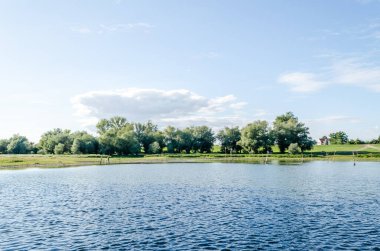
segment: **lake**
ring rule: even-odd
[[[339,249],[380,250],[380,163],[358,163],[355,167],[349,162],[312,162],[300,165],[218,164],[152,164],[101,166],[49,169],[0,170],[0,250],[60,249],[69,250],[78,249],[97,250],[101,249],[124,250],[244,250],[263,249],[267,250],[286,249],[298,250],[313,249]]]

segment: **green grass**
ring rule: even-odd
[[[0,168],[7,168],[40,167],[55,167],[112,164],[154,163],[179,162],[242,162],[255,163],[274,162],[278,161],[283,162],[294,162],[320,160],[353,161],[353,157],[352,153],[355,152],[355,159],[359,161],[361,160],[374,161],[380,161],[380,145],[331,145],[327,146],[317,146],[311,151],[301,155],[280,154],[277,148],[274,148],[274,153],[268,156],[265,154],[228,154],[220,153],[215,151],[209,154],[201,154],[197,153],[191,154],[165,154],[147,155],[112,157],[108,160],[106,156],[94,155],[0,155]]]

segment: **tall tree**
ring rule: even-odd
[[[179,152],[179,135],[180,133],[178,129],[174,127],[170,126],[166,127],[163,132],[164,139],[163,137],[164,143],[166,145],[167,149],[168,152],[171,153]]]
[[[219,131],[216,137],[219,141],[221,145],[221,151],[224,152],[229,152],[233,151],[236,152],[240,150],[241,148],[238,144],[238,143],[241,139],[241,133],[239,127],[235,127],[229,128],[230,127],[225,127],[224,129]]]
[[[46,153],[47,153],[51,154],[55,152],[55,148],[58,144],[62,144],[64,153],[69,153],[71,150],[72,145],[73,141],[70,130],[63,130],[58,128],[47,132],[43,134],[41,138],[39,143],[39,147]]]
[[[267,121],[261,121],[259,120],[249,124],[242,129],[241,136],[241,143],[242,147],[248,151],[252,151],[257,154],[260,150],[266,152],[272,148],[273,144],[273,139],[272,134]]]
[[[135,154],[140,152],[140,146],[138,141],[137,136],[134,130],[134,124],[128,123],[126,119],[121,117],[115,117],[108,120],[104,119],[100,120],[97,126],[98,131],[99,135],[99,151],[104,154],[117,154],[121,155],[128,154]]]
[[[273,133],[275,138],[275,142],[276,142],[279,148],[281,153],[284,153],[289,146],[289,145],[293,143],[297,143],[301,150],[301,151],[310,150],[316,143],[309,135],[309,128],[304,125],[303,123],[299,122],[297,117],[293,113],[289,112],[285,114],[278,116],[273,123]]]
[[[159,132],[158,129],[157,125],[153,124],[150,120],[146,123],[136,123],[135,126],[135,130],[137,138],[139,142],[145,153],[149,153],[149,148],[151,144],[155,142],[160,143],[157,141],[163,141]]]
[[[349,141],[348,136],[345,132],[341,131],[337,131],[339,132],[330,133],[330,136],[329,134],[331,144],[347,144]]]
[[[71,152],[75,154],[94,154],[98,152],[99,144],[98,140],[93,136],[84,131],[78,131],[80,132],[75,132],[71,134],[71,139],[72,137],[73,143],[71,148]]]
[[[7,146],[7,152],[11,154],[26,154],[30,153],[31,149],[32,149],[32,145],[25,136],[21,136],[17,134],[18,135],[15,135],[9,139],[9,143]]]
[[[198,150],[200,153],[211,152],[215,141],[214,133],[213,133],[212,129],[206,126],[197,126],[191,128],[191,131],[193,135],[193,149],[196,153]]]
[[[1,139],[3,140],[0,140],[0,154],[3,154],[7,153],[7,148],[9,144],[9,140],[5,139]]]

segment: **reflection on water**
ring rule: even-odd
[[[330,249],[334,248],[349,249],[373,249],[380,246],[380,163],[361,163],[354,168],[351,163],[312,162],[300,165],[208,164],[191,164],[127,165],[57,169],[32,169],[13,171],[0,171],[0,249],[116,249],[167,250],[196,249],[206,250],[279,249]]]

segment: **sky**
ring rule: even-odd
[[[0,0],[0,138],[7,138],[17,133],[37,142],[42,133],[54,128],[95,131],[94,126],[99,119],[119,115],[136,122],[153,121],[161,127],[172,125],[182,128],[193,125],[207,125],[217,130],[226,126],[242,126],[256,120],[273,121],[277,115],[291,111],[310,128],[311,136],[316,139],[335,131],[343,130],[352,138],[371,139],[380,136],[380,0],[323,0],[315,1],[293,0],[125,0],[28,0]]]

